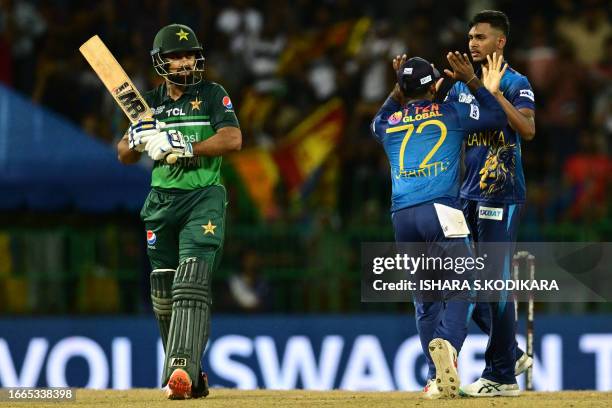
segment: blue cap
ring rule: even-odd
[[[404,93],[411,93],[415,91],[424,90],[436,82],[440,77],[439,71],[435,68],[425,59],[418,57],[414,57],[409,59],[402,64],[397,72],[397,79],[400,87]]]

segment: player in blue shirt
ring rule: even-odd
[[[467,55],[457,53],[447,55],[455,78],[464,82],[482,106],[455,102],[438,104],[432,101],[440,74],[428,61],[417,57],[405,61],[405,56],[393,62],[397,71],[398,83],[371,123],[373,134],[383,146],[390,164],[392,187],[391,209],[396,241],[437,243],[442,255],[470,256],[470,242],[466,234],[461,238],[446,237],[433,204],[439,204],[456,209],[460,208],[458,200],[462,143],[467,133],[504,125],[507,119],[501,107],[475,74]],[[456,369],[456,357],[467,334],[467,325],[473,305],[469,294],[442,293],[440,298],[447,301],[423,301],[415,299],[416,320],[422,346],[429,365],[429,374],[425,394],[427,398],[454,397],[458,395],[459,379]],[[497,90],[503,71],[489,70],[483,80],[492,90]]]
[[[510,279],[511,260],[515,250],[519,218],[526,196],[525,179],[522,167],[521,150],[521,139],[530,140],[535,136],[535,104],[533,91],[526,77],[505,64],[506,69],[499,90],[493,93],[509,119],[503,126],[469,134],[465,142],[465,156],[466,172],[461,189],[464,213],[472,231],[474,240],[478,242],[502,242],[508,244],[500,246],[488,264],[486,279]],[[478,302],[472,316],[479,327],[491,336],[485,354],[486,367],[480,379],[474,383],[461,389],[470,396],[515,396],[520,393],[515,376],[526,370],[532,363],[532,359],[519,349],[516,343],[516,328],[514,312],[507,293],[501,293],[495,301]],[[509,22],[507,16],[499,11],[486,10],[477,14],[470,24],[469,47],[474,64],[490,68],[492,57],[502,56],[509,32]],[[463,82],[456,82],[445,100],[469,104],[481,104]],[[476,71],[477,75],[481,74],[482,68]]]

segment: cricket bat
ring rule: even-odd
[[[79,50],[85,58],[132,124],[143,118],[152,117],[151,109],[119,63],[97,34],[80,46]],[[170,154],[166,156],[166,162],[173,165],[177,160],[178,156],[175,154]]]

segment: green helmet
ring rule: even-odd
[[[151,53],[154,68],[158,74],[174,84],[181,85],[192,85],[200,82],[204,71],[204,62],[203,49],[194,32],[190,27],[180,24],[172,24],[162,28],[155,36]],[[180,52],[187,52],[194,53],[195,57],[195,64],[191,67],[184,66],[182,70],[175,72],[169,72],[169,60],[163,56],[172,53],[178,53]]]

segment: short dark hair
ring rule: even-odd
[[[506,37],[508,37],[510,25],[509,20],[506,14],[501,11],[493,10],[483,10],[475,15],[469,24],[469,28],[471,28],[475,25],[479,23],[488,23],[494,28],[498,29],[502,31]]]

